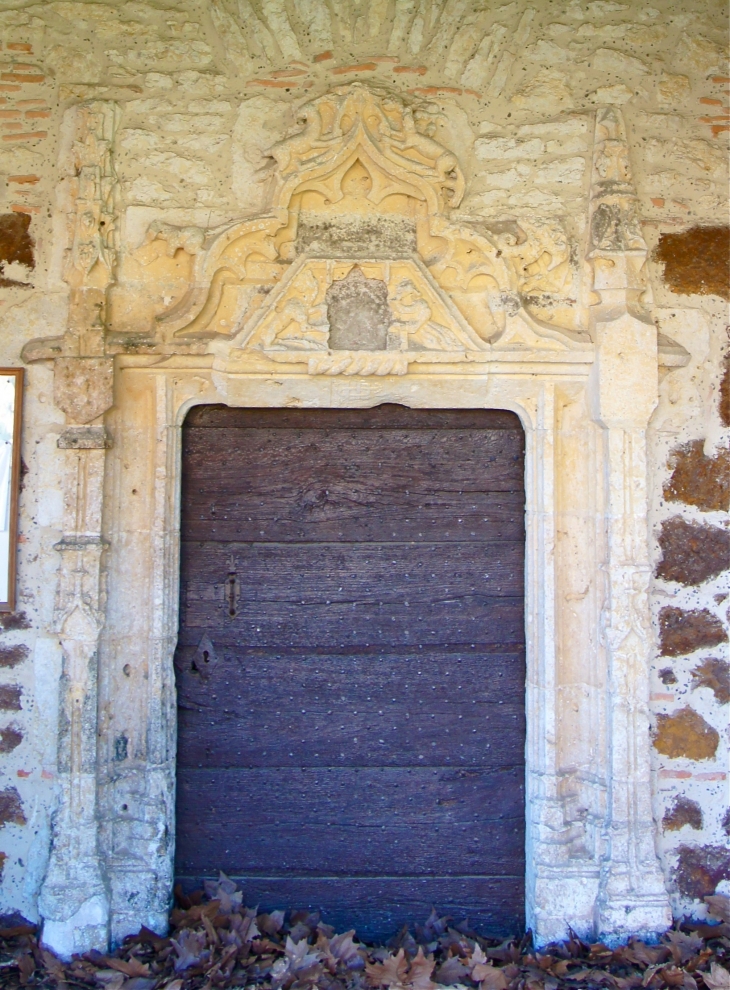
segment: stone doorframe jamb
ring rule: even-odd
[[[502,408],[518,413],[526,433],[527,848],[526,917],[540,944],[566,934],[568,925],[581,934],[659,932],[671,922],[667,897],[656,856],[649,784],[648,659],[653,644],[645,587],[648,582],[645,433],[656,390],[656,346],[652,381],[641,361],[627,400],[607,404],[618,387],[613,344],[600,342],[596,348],[559,356],[526,354],[523,359],[449,368],[424,366],[417,373],[387,377],[334,377],[216,371],[212,357],[125,356],[116,358],[115,405],[105,418],[115,445],[107,452],[103,533],[107,542],[108,601],[100,651],[99,696],[100,853],[109,882],[111,936],[115,943],[144,924],[159,931],[165,929],[173,879],[176,716],[173,662],[178,616],[181,437],[185,413],[196,403],[223,403],[233,406],[367,407],[390,401],[423,408]],[[636,402],[636,388],[646,391],[646,402]]]

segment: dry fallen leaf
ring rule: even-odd
[[[480,990],[504,990],[508,986],[508,982],[504,972],[502,969],[490,965],[484,968],[483,974],[480,980]]]
[[[210,956],[210,951],[206,948],[207,944],[206,934],[186,928],[181,931],[177,940],[171,940],[177,954],[177,958],[174,964],[175,972],[180,973],[193,966],[203,964]]]
[[[366,964],[365,968],[368,981],[372,987],[400,985],[404,983],[408,967],[408,963],[405,957],[405,952],[402,947],[395,956],[389,955],[382,963]]]
[[[418,953],[411,963],[407,978],[407,985],[413,988],[413,990],[434,990],[437,985],[432,981],[431,977],[435,964],[433,954],[425,957],[423,952],[423,948],[419,947]]]
[[[730,971],[716,962],[712,962],[710,974],[702,973],[702,978],[709,990],[730,990]]]

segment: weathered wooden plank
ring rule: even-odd
[[[518,597],[523,594],[524,580],[522,569],[524,546],[521,542],[470,543],[454,544],[369,543],[243,544],[238,542],[197,544],[186,541],[182,548],[181,574],[186,587],[186,604],[193,608],[196,599],[212,602],[226,600],[226,581],[231,570],[238,574],[241,599],[249,603],[289,603],[311,607],[345,603],[354,604],[446,601],[464,596],[497,597]]]
[[[483,430],[498,429],[516,432],[515,444],[519,443],[523,433],[519,417],[514,413],[505,410],[489,409],[417,409],[391,403],[385,403],[374,407],[350,409],[338,408],[327,409],[230,407],[223,405],[203,405],[194,407],[188,412],[185,422],[185,432],[198,428],[222,429],[229,428],[245,429],[260,428],[301,429],[321,428],[332,429],[353,429],[385,431],[389,429],[429,430],[478,429]]]
[[[261,820],[254,826],[242,827],[226,816],[225,802],[221,801],[212,812],[202,808],[199,815],[180,816],[182,827],[178,862],[181,873],[201,872],[212,862],[224,861],[228,867],[224,872],[267,872],[275,863],[280,877],[291,873],[302,876],[339,875],[345,877],[392,875],[411,872],[413,862],[419,863],[419,871],[427,875],[442,872],[447,859],[449,872],[456,874],[485,872],[493,876],[511,876],[524,854],[524,829],[521,821],[508,821],[493,825],[477,822],[421,826],[405,821],[375,826],[364,822],[352,827],[334,821],[327,827],[313,826],[304,821],[279,825]],[[190,800],[200,800],[192,794]]]
[[[375,717],[381,711],[403,713],[404,703],[417,708],[437,709],[454,718],[477,705],[508,703],[522,705],[525,683],[524,649],[492,654],[474,648],[465,653],[442,650],[333,654],[296,653],[279,655],[264,651],[249,651],[205,637],[209,655],[205,660],[199,655],[200,632],[194,638],[194,645],[178,647],[175,660],[179,697],[182,704],[219,707],[221,698],[227,710],[244,714],[268,710],[288,700],[295,707],[325,711],[346,704]]]
[[[444,765],[501,767],[520,763],[524,758],[524,707],[516,704],[474,705],[461,716],[419,705],[417,700],[404,698],[400,711],[377,716],[348,707],[331,712],[302,712],[280,702],[276,710],[258,710],[246,717],[225,712],[226,701],[222,701],[217,711],[206,707],[179,707],[178,763],[180,767],[281,766],[393,766]]]
[[[524,540],[524,496],[521,490],[492,492],[436,490],[435,485],[428,491],[374,488],[366,476],[351,482],[335,482],[329,479],[316,486],[301,482],[285,487],[283,483],[265,497],[260,490],[239,485],[238,490],[215,485],[208,479],[199,481],[197,492],[187,491],[182,508],[182,524],[186,539],[192,541],[283,542],[357,542],[420,541],[463,542]]]
[[[217,642],[237,642],[243,646],[277,649],[281,647],[309,649],[313,646],[333,650],[383,644],[424,647],[445,644],[518,644],[524,641],[523,601],[517,598],[482,598],[478,596],[466,596],[451,601],[413,604],[337,603],[309,610],[301,605],[276,602],[264,603],[238,603],[236,617],[230,618],[227,603],[192,600],[186,605],[185,624],[189,630],[193,627],[206,632]]]
[[[409,768],[295,767],[211,769],[183,768],[178,776],[178,797],[181,813],[204,827],[216,828],[216,821],[226,832],[256,828],[295,828],[306,825],[313,828],[380,829],[406,825],[425,830],[478,824],[484,829],[521,828],[524,820],[524,768],[520,765],[496,769],[419,766]],[[401,873],[403,864],[389,868],[395,873]],[[378,873],[389,872],[381,862]]]
[[[333,925],[339,933],[354,927],[363,941],[382,942],[396,934],[404,924],[424,923],[433,904],[440,915],[450,915],[457,924],[467,918],[472,929],[486,936],[506,937],[524,931],[524,881],[521,863],[512,876],[429,876],[357,878],[324,877],[316,878],[253,876],[246,874],[230,874],[242,887],[246,904],[259,906],[262,911],[296,908],[321,911],[323,922]],[[217,877],[217,873],[210,870],[194,874],[178,874],[185,890],[199,887],[203,876]]]
[[[272,495],[299,515],[320,513],[327,505],[329,489],[347,498],[349,488],[366,503],[373,493],[386,501],[393,492],[399,502],[406,492],[415,505],[420,498],[426,507],[430,495],[444,493],[463,496],[466,504],[470,493],[519,492],[523,484],[524,458],[516,452],[512,434],[507,431],[480,432],[388,431],[387,435],[363,431],[303,431],[295,435],[280,430],[228,431],[202,430],[184,437],[183,464],[189,479],[183,504],[186,514],[190,505],[199,505],[241,492],[267,500]]]

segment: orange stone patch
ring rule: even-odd
[[[658,752],[673,759],[684,758],[695,760],[713,759],[719,744],[719,734],[702,716],[690,707],[686,706],[674,714],[657,716],[657,727],[654,739],[654,746]]]
[[[675,449],[670,458],[670,465],[673,469],[672,475],[662,491],[667,501],[680,502],[697,507],[704,511],[727,511],[730,507],[730,450],[722,447],[714,457],[707,457],[704,453],[704,441],[699,439]]]
[[[663,233],[653,254],[654,260],[664,265],[664,280],[672,292],[680,294],[714,294],[730,301],[730,225],[717,226],[695,226],[680,233]]]
[[[685,826],[698,830],[702,829],[703,825],[702,809],[696,801],[681,796],[676,798],[672,807],[667,809],[663,818],[662,824],[665,831],[678,831]]]

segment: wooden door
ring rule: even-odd
[[[405,922],[423,922],[432,906],[489,934],[517,933],[524,925],[524,436],[516,415],[499,411],[432,411],[386,405],[370,410],[269,410],[198,407],[186,419],[183,438],[181,611],[176,663],[179,711],[176,872],[186,887],[222,869],[243,884],[246,902],[266,908],[318,908],[339,931],[354,926],[362,938],[387,938]]]

